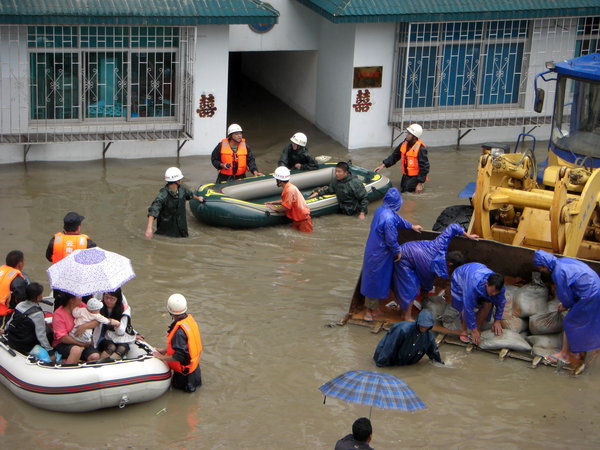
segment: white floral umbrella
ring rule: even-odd
[[[129,259],[116,253],[96,247],[89,249],[77,250],[50,267],[47,271],[50,281],[51,288],[66,292],[78,296],[83,296],[106,292],[112,292],[136,276]]]

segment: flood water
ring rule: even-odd
[[[0,445],[4,448],[249,448],[278,449],[333,448],[336,440],[350,432],[352,421],[369,413],[369,408],[329,398],[324,406],[318,386],[346,370],[380,370],[403,378],[421,397],[429,409],[414,414],[373,409],[374,436],[371,445],[378,449],[417,448],[591,448],[600,446],[600,385],[595,367],[577,379],[542,366],[534,371],[515,359],[502,362],[484,353],[467,354],[459,347],[443,346],[440,353],[448,365],[439,368],[424,360],[412,367],[377,369],[371,358],[381,335],[373,335],[367,328],[330,326],[346,314],[361,267],[363,251],[375,203],[365,221],[336,215],[313,219],[314,234],[301,234],[286,226],[249,230],[233,230],[202,225],[189,214],[189,239],[159,238],[144,240],[147,208],[161,186],[165,168],[179,163],[191,187],[214,180],[216,174],[207,155],[176,159],[108,160],[82,163],[35,163],[0,166],[1,190],[0,254],[18,248],[25,252],[27,274],[47,287],[45,249],[54,232],[61,231],[64,212],[75,210],[86,217],[82,230],[101,246],[131,258],[137,277],[123,288],[133,309],[133,322],[151,344],[163,345],[169,320],[164,308],[169,295],[178,291],[188,297],[189,309],[200,324],[204,347],[202,357],[203,385],[194,395],[172,390],[153,402],[76,415],[44,411],[26,404],[0,385]],[[306,130],[312,155],[329,154],[336,160],[351,158],[355,164],[373,169],[388,153],[388,149],[368,149],[349,152],[281,105],[269,114],[246,114],[254,105],[240,105],[240,119],[257,160],[260,171],[273,171],[281,149],[295,130]],[[402,216],[429,229],[444,206],[462,202],[455,196],[467,181],[474,180],[479,147],[430,148],[431,171],[424,195],[406,195]],[[398,186],[401,171],[396,167],[383,172]]]

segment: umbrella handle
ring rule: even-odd
[[[325,406],[326,402],[326,397],[324,394],[324,398],[323,403]]]

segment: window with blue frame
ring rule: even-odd
[[[142,118],[154,118],[167,119],[175,117],[179,105],[177,88],[179,32],[177,27],[88,26],[74,27],[48,26],[29,26],[28,31],[28,46],[30,50],[30,67],[31,119],[38,120],[60,119],[65,120],[105,120],[120,121]]]
[[[518,21],[493,21],[403,24],[400,31],[400,48],[398,89],[396,108],[457,107],[470,107],[484,105],[519,104],[521,82],[526,65],[523,60],[524,52],[529,36],[529,22],[525,20]]]

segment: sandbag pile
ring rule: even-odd
[[[547,287],[534,278],[533,282],[522,287],[506,286],[506,305],[501,322],[504,334],[508,334],[508,338],[489,336],[484,345],[482,332],[482,348],[491,349],[497,349],[500,344],[507,344],[503,347],[518,351],[530,351],[536,355],[545,356],[556,352],[560,349],[563,329],[562,322],[564,315],[557,312],[558,300],[549,300]]]

